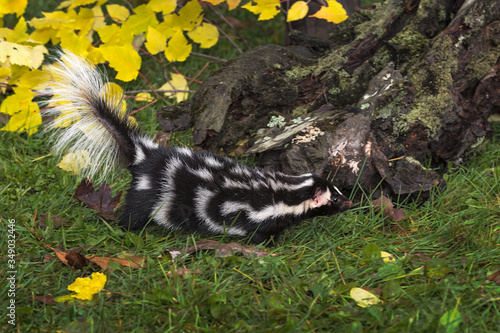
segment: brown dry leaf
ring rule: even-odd
[[[57,303],[55,300],[56,297],[51,295],[41,295],[37,296],[33,296],[33,300],[34,299],[47,305],[52,305]]]
[[[56,229],[60,228],[63,225],[70,225],[65,218],[55,215],[51,215],[50,218],[52,220],[53,224],[53,228]],[[47,225],[45,222],[49,217],[49,215],[47,214],[43,213],[38,216],[38,225],[39,225],[41,229],[46,229]]]
[[[53,249],[56,256],[61,262],[67,266],[72,269],[80,269],[84,267],[89,265],[89,259],[84,256],[78,253],[83,249],[83,247],[75,249]]]
[[[393,222],[397,222],[402,220],[406,218],[406,214],[402,208],[396,209],[395,210],[394,205],[389,198],[383,196],[371,202],[375,210],[378,211],[382,210],[382,215],[386,217]]]
[[[130,256],[126,258],[117,258],[94,256],[85,256],[78,253],[84,248],[79,248],[72,250],[64,250],[54,249],[55,254],[60,261],[70,268],[75,269],[80,269],[89,265],[91,261],[96,264],[104,270],[108,269],[109,262],[114,261],[119,263],[124,266],[135,268],[144,267],[146,266],[145,257],[141,256]]]
[[[92,256],[87,259],[99,266],[104,270],[107,269],[110,261],[114,261],[119,263],[124,266],[135,268],[142,268],[146,266],[145,257],[139,256],[132,256],[125,258],[120,258],[100,257]]]
[[[173,260],[178,257],[183,258],[191,254],[201,250],[215,250],[216,256],[230,256],[234,254],[234,252],[241,252],[247,258],[256,258],[270,255],[271,256],[275,256],[278,254],[265,251],[267,250],[262,250],[256,247],[252,247],[244,246],[234,242],[228,243],[220,243],[216,241],[207,239],[203,239],[194,244],[182,249],[174,248],[168,249],[165,251],[169,252]]]
[[[97,191],[94,188],[92,181],[87,178],[82,180],[80,184],[77,188],[73,197],[74,197],[84,203],[89,207],[97,211],[100,216],[107,220],[116,221],[117,215],[114,211],[120,200],[122,192],[121,191],[114,197],[111,196],[111,187],[107,184],[102,184]]]
[[[498,285],[500,285],[500,270],[498,270],[498,271],[494,273],[487,277],[487,281],[488,280],[495,282]]]

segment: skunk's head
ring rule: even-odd
[[[346,197],[332,184],[323,178],[315,177],[315,184],[313,187],[313,191],[311,194],[309,215],[312,217],[317,216],[333,215],[348,210],[354,204]]]

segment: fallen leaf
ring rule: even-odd
[[[435,280],[443,278],[449,273],[451,272],[451,270],[448,266],[448,264],[443,260],[439,258],[433,258],[426,262],[424,268],[424,273],[427,278]]]
[[[487,281],[488,280],[495,282],[498,285],[500,285],[500,270],[498,270],[498,271],[494,273],[487,277]]]
[[[178,257],[182,258],[186,257],[191,254],[201,250],[215,250],[215,255],[221,257],[230,256],[237,252],[241,252],[247,258],[257,258],[267,256],[275,256],[278,254],[265,251],[267,250],[262,250],[256,247],[252,247],[244,246],[234,242],[228,243],[220,243],[213,240],[203,239],[194,244],[195,245],[190,245],[185,248],[173,248],[165,250],[171,255],[172,260]]]
[[[394,205],[389,198],[383,196],[371,202],[375,210],[379,212],[382,211],[382,215],[386,217],[393,222],[397,222],[402,220],[406,218],[406,214],[402,208],[396,209],[395,210]]]
[[[77,294],[71,295],[71,297],[83,300],[91,300],[94,295],[104,288],[107,278],[104,274],[97,272],[96,273],[92,273],[91,277],[79,278],[79,277],[75,279],[75,282],[68,286],[68,291],[73,291]]]
[[[68,263],[68,266],[75,269],[81,269],[89,265],[89,261],[85,256],[74,251],[71,251],[66,254],[66,259]]]
[[[55,296],[49,295],[41,295],[37,296],[33,296],[33,299],[43,303],[47,305],[52,305],[56,303],[55,298]]]
[[[358,306],[365,308],[382,302],[376,295],[372,293],[361,288],[360,288],[354,287],[356,288],[352,288],[350,292],[350,296],[356,301]]]
[[[52,220],[53,225],[53,229],[57,229],[61,227],[63,225],[70,225],[65,218],[55,215],[50,215],[50,220]],[[38,224],[42,230],[47,228],[47,224],[44,222],[48,219],[49,219],[49,215],[44,213],[43,213],[38,216]]]
[[[117,262],[124,266],[128,267],[137,268],[141,268],[146,267],[145,257],[139,256],[132,256],[125,258],[120,258],[102,257],[92,256],[87,259],[99,266],[104,270],[108,269],[108,266],[111,261]]]
[[[117,217],[117,213],[113,213],[120,200],[122,192],[121,191],[114,197],[111,196],[111,187],[107,184],[102,184],[97,191],[94,188],[92,181],[85,177],[77,188],[73,197],[74,197],[84,203],[89,207],[99,212],[97,214],[107,220],[115,221]]]

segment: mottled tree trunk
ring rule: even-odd
[[[436,169],[451,161],[460,163],[478,149],[492,131],[487,119],[493,110],[500,108],[500,2],[481,0],[390,0],[385,3],[357,11],[346,21],[334,27],[328,39],[309,38],[297,32],[293,37],[303,45],[285,47],[270,45],[257,48],[228,63],[206,80],[190,101],[159,113],[159,119],[168,131],[179,127],[180,121],[168,117],[184,115],[184,124],[194,125],[194,140],[197,145],[226,154],[258,154],[262,166],[293,173],[314,172],[332,178],[339,187],[349,191],[358,186],[367,194],[375,191],[398,197],[414,196],[424,198],[434,186],[444,186],[444,181]]]

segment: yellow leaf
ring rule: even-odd
[[[32,32],[29,37],[29,40],[42,44],[46,44],[57,35],[57,30],[55,30],[51,28],[43,28],[41,29],[37,29]]]
[[[11,30],[9,34],[6,36],[6,40],[13,43],[18,43],[25,42],[28,38],[26,20],[22,17],[21,17],[13,30]]]
[[[143,93],[138,93],[136,96],[136,101],[146,102],[150,102],[154,100],[154,98],[150,95],[152,94],[145,92],[141,92]]]
[[[158,23],[155,12],[151,8],[146,5],[140,5],[134,9],[135,14],[130,16],[122,25],[122,29],[132,32],[133,35],[137,35],[141,33],[146,32],[149,26],[156,27]]]
[[[287,18],[287,22],[296,21],[294,20],[299,20],[305,17],[309,9],[307,2],[303,1],[298,1],[294,3],[293,3],[288,12]]]
[[[97,272],[93,273],[91,277],[81,278],[76,278],[75,282],[68,286],[68,290],[76,292],[76,295],[72,295],[72,297],[77,298],[83,300],[91,300],[94,295],[103,289],[107,279],[106,275],[101,273]]]
[[[350,291],[350,296],[356,301],[358,306],[365,308],[376,304],[380,302],[382,302],[376,295],[361,288],[352,288]]]
[[[77,36],[73,30],[65,29],[60,30],[60,36],[61,40],[60,44],[61,48],[69,50],[74,53],[86,57],[88,53],[88,49],[90,49],[91,45],[89,41],[85,35]]]
[[[101,92],[101,96],[106,100],[113,104],[114,107],[121,109],[120,116],[122,117],[126,116],[127,110],[127,106],[126,102],[123,98],[124,94],[122,87],[117,84],[113,82],[108,82],[103,85],[103,87]]]
[[[226,0],[204,0],[204,1],[212,4],[213,5],[217,5],[224,2]]]
[[[130,11],[124,6],[113,4],[105,6],[109,15],[113,20],[117,22],[124,21],[130,16]]]
[[[255,14],[259,14],[258,20],[267,20],[272,18],[279,13],[280,4],[280,0],[254,0],[241,7],[246,9]]]
[[[9,67],[0,67],[0,82],[3,82],[9,78],[11,74],[11,68]]]
[[[11,115],[9,122],[0,130],[5,131],[18,132],[27,131],[28,135],[35,133],[38,129],[38,127],[41,123],[41,117],[39,108],[37,103],[34,103],[32,100],[35,95],[30,89],[23,87],[16,87],[14,90],[14,94],[7,97],[0,106],[0,113]]]
[[[394,262],[396,261],[393,255],[387,252],[383,251],[381,251],[381,258],[382,258],[384,262]]]
[[[122,29],[115,24],[111,24],[102,28],[96,29],[102,42],[111,45],[124,45],[131,44],[134,38],[133,34],[129,31]]]
[[[166,92],[163,94],[167,97],[175,97],[178,103],[179,102],[186,100],[188,96],[188,92],[174,92],[174,91],[179,90],[188,90],[187,80],[185,79],[183,75],[179,74],[174,74],[174,72],[171,76],[171,80],[158,89],[161,90],[174,90],[171,92]]]
[[[28,0],[0,0],[0,17],[4,16],[6,14],[14,14],[18,17],[24,13],[28,3]]]
[[[166,47],[167,37],[161,33],[161,32],[156,29],[152,27],[148,27],[147,38],[145,45],[147,49],[150,53],[154,55],[165,50]]]
[[[227,2],[229,10],[233,10],[233,9],[237,8],[240,3],[241,0],[227,0]]]
[[[163,14],[164,15],[172,13],[176,8],[177,4],[177,0],[152,0],[147,4],[153,11],[158,12],[162,12]]]
[[[335,0],[326,0],[328,7],[321,7],[319,11],[314,14],[308,17],[314,17],[327,20],[328,22],[332,22],[337,24],[347,19],[348,17],[346,12],[342,5]]]
[[[75,152],[69,153],[63,157],[61,161],[57,165],[58,167],[65,171],[69,172],[74,175],[78,175],[84,169],[90,165],[91,163],[89,156],[88,151],[84,150],[76,150]]]
[[[14,94],[10,95],[11,96],[6,97],[0,106],[0,112],[8,115],[12,115],[18,112],[31,102],[35,95],[34,92],[27,88],[23,87],[14,87]]]
[[[194,42],[199,43],[201,48],[209,48],[216,44],[218,40],[219,34],[217,27],[211,24],[207,23],[203,23],[197,27],[193,30],[187,33],[188,35]]]
[[[188,43],[188,41],[183,34],[182,30],[177,30],[170,39],[166,48],[164,52],[166,57],[168,61],[181,61],[179,62],[185,61],[189,57],[192,47],[192,45]]]
[[[93,27],[94,29],[101,28],[105,26],[106,26],[105,17],[103,12],[101,6],[96,6],[92,8],[92,9],[94,16],[94,20]]]
[[[74,0],[70,6],[69,7],[70,9],[75,8],[79,6],[84,6],[96,2],[96,0]]]
[[[5,62],[9,60],[11,64],[26,66],[33,68],[38,68],[43,61],[44,57],[43,53],[48,53],[47,49],[43,45],[38,45],[34,47],[12,43],[0,40],[0,62]]]
[[[24,87],[36,90],[43,90],[48,81],[47,73],[40,70],[37,69],[33,70],[28,70],[24,71],[17,81],[17,86]]]
[[[172,23],[176,26],[181,27],[185,31],[191,31],[201,23],[203,18],[201,5],[199,4],[197,0],[191,0],[183,7],[179,10],[178,15]]]
[[[103,44],[99,49],[103,57],[108,61],[110,66],[118,72],[116,78],[123,81],[127,82],[135,79],[138,75],[142,60],[135,49],[130,45],[125,45],[121,46],[115,45],[108,46]]]

